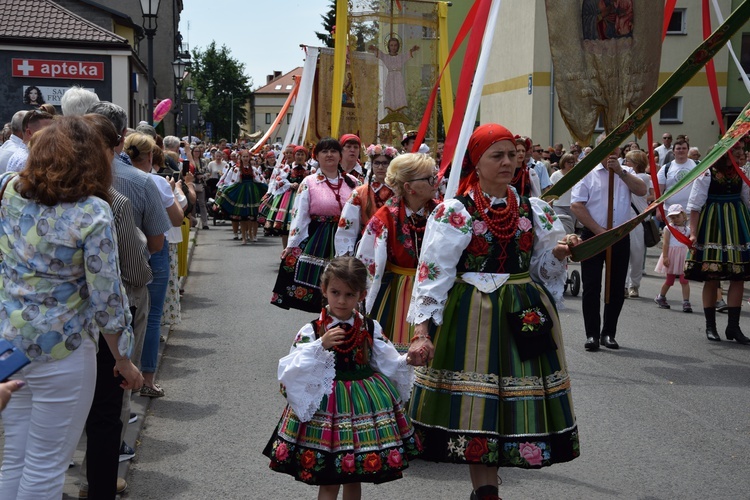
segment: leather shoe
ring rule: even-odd
[[[605,335],[601,337],[601,345],[610,349],[619,349],[619,345],[616,341],[614,337],[607,335]]]
[[[745,336],[739,327],[732,326],[728,326],[725,331],[728,340],[734,340],[739,343],[745,345],[750,344],[750,340]]]
[[[584,345],[585,349],[589,351],[597,351],[599,348],[599,339],[595,337],[587,337],[587,339]]]
[[[706,330],[706,335],[708,340],[713,341],[721,341],[721,339],[715,327],[707,327]]]

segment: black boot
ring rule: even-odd
[[[494,486],[490,485],[485,485],[473,491],[470,498],[472,500],[500,500],[498,488]]]
[[[716,329],[716,307],[703,308],[706,324],[706,335],[708,340],[713,341],[722,341]]]
[[[739,320],[741,308],[739,307],[728,307],[728,324],[725,333],[728,340],[734,340],[741,344],[746,345],[750,344],[750,340],[744,335],[739,326]]]

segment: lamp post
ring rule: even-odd
[[[195,94],[195,90],[191,85],[186,88],[187,101],[188,107],[187,105],[188,113],[187,119],[188,121],[187,126],[188,140],[188,144],[192,144],[191,119],[191,107],[193,99]]]
[[[176,117],[180,118],[181,102],[181,87],[183,78],[186,70],[190,64],[189,60],[184,60],[179,57],[174,61],[172,62],[175,79],[177,83],[176,102]],[[177,135],[182,136],[181,125],[178,121]]]
[[[154,97],[153,74],[153,41],[157,28],[157,22],[160,0],[140,0],[141,7],[143,18],[143,27],[148,40],[148,88],[147,121],[153,124],[153,107]]]

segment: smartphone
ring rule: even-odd
[[[190,170],[190,164],[189,160],[182,160],[182,177],[186,176],[189,172]]]
[[[11,376],[25,366],[31,362],[26,355],[11,344],[11,343],[4,339],[0,339],[0,381],[4,382]]]

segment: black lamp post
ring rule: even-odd
[[[153,41],[157,28],[157,19],[160,0],[140,0],[141,7],[143,18],[143,27],[148,40],[148,100],[147,123],[153,123],[153,107],[154,97],[153,74]]]
[[[182,136],[181,124],[179,119],[181,108],[181,85],[185,72],[190,64],[189,60],[185,60],[179,57],[174,61],[172,62],[175,79],[177,83],[175,114],[177,119],[177,135]]]
[[[188,122],[187,124],[188,144],[192,144],[191,119],[191,108],[193,99],[195,94],[195,90],[191,85],[186,88],[188,114],[187,118]]]

